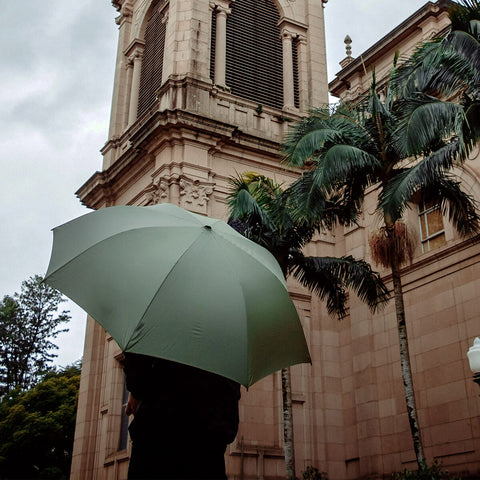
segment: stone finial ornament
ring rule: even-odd
[[[346,46],[346,51],[347,57],[343,59],[340,63],[341,67],[344,68],[354,61],[354,59],[351,55],[352,51],[351,47],[352,41],[351,36],[347,35],[344,40],[344,42]]]
[[[352,41],[351,37],[348,35],[347,34],[344,40],[345,45],[346,43],[346,49],[347,57],[351,57],[351,53],[352,51],[351,47]]]

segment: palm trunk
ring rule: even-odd
[[[282,386],[284,429],[284,446],[286,470],[286,480],[295,480],[295,465],[294,444],[293,421],[293,414],[291,388],[291,377],[289,368],[285,368],[281,370],[282,378]]]
[[[284,447],[286,471],[286,480],[296,480],[295,469],[294,433],[293,432],[293,410],[292,403],[291,380],[291,375],[290,368],[281,369],[282,383],[283,414],[284,438]],[[275,256],[282,270],[285,280],[288,276],[288,259],[289,249],[279,249],[275,252]]]
[[[425,461],[425,457],[421,438],[414,392],[410,360],[407,331],[405,317],[405,312],[399,262],[394,254],[391,263],[392,276],[393,282],[396,314],[399,339],[402,374],[404,384],[408,418],[418,467],[420,468]]]

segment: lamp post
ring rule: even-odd
[[[480,386],[480,338],[476,337],[472,346],[468,349],[467,355],[469,360],[470,368],[473,373],[473,381]]]

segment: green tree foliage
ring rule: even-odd
[[[16,389],[4,396],[0,406],[0,476],[1,480],[46,478],[57,479],[66,479],[69,475],[74,434],[80,374],[80,368],[78,363],[59,372],[49,372],[43,380],[28,391]]]
[[[462,128],[456,121],[458,108],[433,97],[398,97],[386,86],[385,96],[379,94],[374,75],[369,92],[355,104],[341,104],[335,111],[317,110],[294,126],[285,143],[286,161],[292,165],[308,167],[301,177],[291,186],[292,196],[298,204],[296,214],[315,224],[325,204],[332,198],[337,199],[337,208],[343,212],[338,218],[339,223],[348,223],[360,214],[366,189],[374,186],[378,193],[377,212],[385,226],[371,238],[372,254],[377,254],[375,261],[391,269],[399,339],[401,363],[407,407],[413,442],[419,466],[425,459],[421,437],[412,379],[401,277],[401,265],[409,256],[411,241],[402,219],[411,204],[421,200],[427,203],[437,204],[463,237],[480,232],[480,218],[475,199],[463,190],[460,179],[454,169],[462,164],[462,147],[456,127]],[[413,111],[417,111],[417,128],[411,126]],[[417,104],[424,100],[424,110]]]
[[[446,470],[442,466],[436,459],[431,465],[426,464],[428,463],[422,462],[422,463],[417,471],[410,471],[405,469],[403,472],[397,472],[392,475],[392,480],[460,480],[460,477],[457,477],[451,474]]]
[[[49,365],[57,355],[53,351],[59,348],[52,341],[61,333],[69,330],[57,328],[62,324],[68,322],[70,318],[67,311],[58,312],[59,305],[66,300],[58,291],[42,282],[42,278],[36,275],[23,282],[20,294],[16,293],[12,296],[5,296],[0,303],[0,396],[17,387],[27,389],[36,382],[39,377],[49,369]]]
[[[346,313],[346,290],[353,290],[374,312],[388,301],[388,291],[378,273],[374,272],[369,264],[363,260],[357,260],[350,256],[340,257],[317,257],[305,256],[302,252],[303,247],[312,240],[313,236],[320,225],[331,224],[327,216],[332,216],[332,210],[325,207],[321,222],[312,225],[295,215],[294,207],[298,204],[291,196],[291,191],[284,188],[271,179],[262,175],[249,172],[241,176],[230,179],[230,194],[228,200],[230,211],[230,224],[244,235],[267,249],[275,256],[286,278],[291,275],[307,288],[325,300],[330,314],[337,314],[341,319]]]
[[[420,45],[411,57],[407,59],[395,74],[395,80],[400,94],[404,97],[416,100],[416,105],[411,101],[412,108],[408,116],[409,129],[418,136],[432,135],[440,122],[456,130],[456,137],[452,139],[461,156],[465,158],[480,138],[480,0],[460,0],[456,2],[451,2],[449,13],[452,28],[445,36],[432,39]],[[446,118],[442,115],[437,119],[438,113],[447,109],[456,114]],[[434,122],[424,121],[428,115]]]
[[[328,474],[324,472],[320,472],[316,467],[308,466],[303,473],[302,478],[304,480],[328,480]]]
[[[387,290],[379,275],[364,260],[357,260],[350,256],[341,258],[305,256],[302,252],[303,247],[311,240],[317,228],[331,223],[331,219],[338,215],[334,201],[330,199],[324,203],[321,216],[313,225],[294,215],[296,202],[292,200],[291,193],[270,178],[250,172],[230,180],[230,193],[228,199],[230,214],[229,223],[245,236],[268,249],[278,262],[286,279],[290,274],[306,287],[326,301],[329,313],[336,313],[340,318],[346,314],[346,289],[351,289],[374,311],[385,303],[388,298]],[[293,421],[290,369],[282,369],[282,378],[284,442],[286,469],[286,479],[295,480]]]

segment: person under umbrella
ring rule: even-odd
[[[128,479],[217,479],[226,480],[224,455],[227,445],[234,440],[238,430],[239,417],[238,412],[238,402],[240,398],[240,385],[233,380],[186,365],[145,355],[124,352],[124,365],[127,387],[130,394],[125,414],[135,416],[129,427],[132,446],[128,475]]]
[[[144,207],[124,206],[107,207],[84,215],[54,229],[54,239],[50,261],[44,281],[62,292],[87,311],[112,337],[126,356],[125,372],[132,395],[128,412],[136,414],[131,429],[133,451],[130,478],[225,478],[224,454],[226,445],[234,439],[238,426],[239,383],[247,388],[264,377],[287,366],[312,362],[298,313],[289,295],[281,268],[271,252],[246,238],[222,221],[192,213],[170,203]],[[154,465],[159,466],[161,473],[152,474]],[[183,454],[188,444],[193,448]]]

